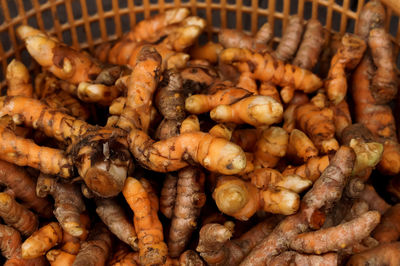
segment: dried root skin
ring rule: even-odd
[[[284,32],[280,43],[272,55],[279,60],[283,61],[287,61],[291,59],[296,52],[302,37],[303,29],[304,28],[302,19],[297,16],[291,16],[288,21],[288,24]]]
[[[105,199],[98,198],[96,201],[96,212],[100,218],[113,234],[117,236],[121,240],[128,245],[134,250],[138,250],[138,244],[137,235],[134,226],[129,221],[122,207],[113,199]]]
[[[24,64],[17,60],[13,59],[7,67],[6,74],[6,79],[8,87],[7,88],[7,96],[16,96],[33,97],[33,88],[30,79],[29,71]]]
[[[183,81],[179,73],[175,70],[168,70],[164,72],[163,79],[157,92],[155,96],[155,104],[162,115],[167,119],[181,120],[185,118],[185,93],[183,89]]]
[[[128,139],[131,151],[136,159],[144,166],[154,171],[161,172],[168,172],[178,170],[188,165],[187,160],[192,160],[199,163],[207,169],[211,171],[215,171],[224,174],[234,174],[243,170],[246,165],[245,155],[242,149],[238,146],[221,138],[216,138],[206,133],[198,132],[186,133],[163,141],[155,142],[147,135],[142,131],[136,130],[132,130],[129,135]]]
[[[251,95],[250,91],[237,87],[230,87],[225,89],[219,90],[213,94],[196,94],[188,97],[185,102],[185,107],[188,112],[195,114],[199,114],[203,113],[208,112],[213,109],[219,105],[228,105],[233,104],[238,101]]]
[[[377,104],[385,104],[389,102],[395,98],[397,94],[398,88],[397,76],[396,69],[396,64],[394,61],[392,44],[391,42],[389,33],[387,33],[385,29],[381,28],[371,30],[369,35],[368,44],[370,48],[372,57],[375,65],[377,69],[371,81],[370,89],[373,96]]]
[[[134,213],[134,223],[136,232],[138,237],[139,257],[140,263],[146,265],[152,265],[165,263],[167,259],[168,249],[164,241],[162,225],[157,214],[158,209],[154,209],[149,194],[138,180],[130,177],[126,180],[125,186],[122,192],[126,200]]]
[[[147,132],[150,124],[150,109],[154,92],[158,83],[158,77],[160,70],[161,58],[155,49],[150,46],[144,46],[140,51],[134,68],[129,80],[128,89],[128,93],[125,107],[120,117],[120,121],[118,123],[118,127],[128,130],[133,128],[137,128]]]
[[[94,229],[92,229],[90,233],[87,241],[82,243],[81,248],[79,252],[76,256],[75,260],[72,265],[74,266],[95,265],[104,265],[108,259],[109,255],[111,252],[112,244],[112,240],[111,235],[107,228],[102,224],[97,224]]]
[[[20,233],[16,230],[11,227],[4,225],[0,225],[0,247],[1,253],[5,258],[10,259],[13,257],[18,256],[20,252],[20,247],[22,242],[21,239]]]
[[[214,264],[218,265],[219,261],[223,261],[227,258],[223,248],[226,243],[232,236],[232,232],[226,227],[222,225],[214,223],[210,223],[205,225],[200,229],[199,236],[199,242],[196,251],[199,252],[202,257],[207,263],[212,265]]]
[[[369,35],[370,31],[375,28],[383,28],[386,18],[386,13],[384,7],[380,1],[374,0],[375,1],[370,1],[364,5],[359,16],[357,26],[355,29],[355,33],[365,40],[367,40]]]
[[[102,197],[111,197],[120,193],[123,187],[131,161],[131,156],[128,149],[128,145],[125,132],[114,128],[98,128],[89,131],[81,137],[80,141],[73,146],[71,152],[74,162],[79,174],[82,178],[87,186],[96,195]]]
[[[254,246],[255,246],[271,233],[273,229],[279,221],[281,219],[275,216],[270,217],[261,222],[256,225],[237,239],[222,241],[221,243],[215,242],[217,238],[211,239],[211,238],[207,241],[215,241],[213,242],[207,242],[213,247],[208,250],[204,250],[200,253],[204,260],[210,265],[238,265],[243,258],[249,253]],[[204,234],[200,234],[200,241],[204,241],[206,237]],[[221,228],[222,231],[222,226],[214,224],[216,228]],[[207,228],[208,225],[205,225],[204,228]]]
[[[6,224],[15,228],[24,235],[28,236],[35,232],[38,226],[38,219],[36,215],[30,211],[25,207],[16,202],[14,198],[5,192],[0,192],[0,215]]]
[[[45,254],[49,250],[56,245],[62,241],[62,230],[59,224],[55,222],[52,222],[40,228],[35,232],[27,239],[23,242],[21,248],[22,258],[29,259],[36,258]]]
[[[173,119],[166,119],[164,118],[159,124],[155,133],[154,138],[158,140],[164,140],[173,137],[177,136],[180,134],[180,130],[182,123],[181,121]]]
[[[386,243],[393,242],[398,240],[400,236],[400,204],[396,204],[387,210],[382,217],[382,220],[380,224],[376,227],[374,232],[373,232],[372,236],[381,243]]]
[[[303,39],[296,54],[296,56],[293,61],[293,65],[306,69],[311,70],[316,64],[318,60],[324,41],[323,31],[323,27],[321,23],[316,19],[310,19],[307,24],[303,37]]]
[[[238,124],[242,124],[246,123],[255,126],[267,126],[281,121],[283,113],[283,109],[282,105],[271,97],[258,95],[256,96],[251,96],[243,99],[231,105],[219,105],[210,111],[210,117],[214,120],[220,123],[225,122],[232,122]]]
[[[193,167],[188,167],[179,171],[178,176],[176,198],[169,234],[168,246],[169,248],[169,253],[171,257],[178,257],[184,250],[190,239],[192,233],[196,227],[197,223],[196,222],[201,210],[204,205],[206,200],[206,196],[204,193],[204,186],[205,176],[201,169]]]
[[[172,218],[174,208],[177,194],[177,183],[178,179],[177,175],[172,173],[168,173],[165,178],[161,192],[160,201],[160,210],[164,215],[166,217],[170,219]]]
[[[265,238],[255,247],[252,250],[246,258],[242,261],[241,265],[245,266],[250,265],[264,265],[270,263],[274,257],[286,251],[291,240],[297,235],[306,231],[310,227],[315,228],[320,221],[314,221],[315,215],[321,207],[329,205],[339,200],[346,183],[346,179],[350,176],[354,162],[355,156],[350,148],[342,146],[336,153],[336,155],[332,158],[331,163],[314,185],[312,189],[307,192],[302,201],[300,209],[298,213],[287,217],[274,229],[272,233]]]
[[[179,265],[196,266],[205,266],[205,264],[201,258],[195,251],[191,250],[185,250],[187,251],[183,252],[179,258]]]
[[[363,191],[360,196],[360,198],[368,203],[370,210],[375,210],[379,212],[382,216],[391,206],[387,203],[378,195],[373,186],[369,185],[365,185],[365,189]]]
[[[331,228],[323,229],[317,231],[299,234],[291,241],[290,246],[293,249],[299,252],[313,254],[318,254],[336,251],[359,242],[370,234],[380,221],[380,214],[375,211],[369,211],[350,221]]]
[[[245,72],[249,72],[251,73],[250,77],[262,81],[266,82],[270,81],[275,84],[284,87],[286,86],[294,88],[296,90],[300,90],[306,93],[310,93],[315,91],[322,86],[322,81],[315,75],[308,71],[289,64],[285,64],[281,61],[274,59],[271,55],[267,54],[252,53],[251,51],[245,49],[235,48],[228,48],[221,52],[220,57],[221,62],[235,65],[241,73]]]
[[[57,182],[53,177],[42,175],[39,176],[37,183],[36,191],[38,196],[44,197],[49,194],[53,197],[55,202],[54,207],[54,214],[62,228],[67,232],[73,236],[78,237],[84,234],[86,230],[83,224],[81,224],[80,217],[81,213],[85,210],[85,205],[81,194],[80,187],[74,184],[68,184]]]
[[[273,266],[286,265],[299,266],[304,265],[327,266],[337,266],[339,261],[337,253],[329,253],[322,255],[310,255],[298,253],[294,251],[286,251],[277,256],[271,261],[269,265]]]
[[[25,206],[33,208],[38,214],[46,218],[50,218],[52,216],[52,212],[51,203],[46,199],[41,198],[36,195],[36,185],[34,181],[30,175],[24,169],[19,167],[15,165],[4,161],[0,161],[0,183],[6,186],[13,191],[16,197],[23,201]]]
[[[393,265],[393,266],[397,265],[400,260],[400,242],[395,242],[391,243],[386,243],[382,244],[377,247],[352,256],[346,265],[349,266],[361,266],[368,265],[372,266],[387,265]]]

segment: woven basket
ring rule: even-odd
[[[286,25],[289,15],[296,14],[306,19],[318,18],[328,30],[339,32],[353,32],[357,19],[365,0],[340,0],[197,0],[111,0],[0,0],[0,89],[5,88],[4,74],[8,63],[14,58],[21,60],[35,70],[35,65],[31,61],[21,41],[17,39],[15,32],[16,27],[22,24],[28,24],[55,35],[66,43],[77,49],[88,49],[92,51],[97,44],[119,38],[139,21],[152,15],[172,7],[189,7],[192,13],[206,18],[208,23],[206,37],[211,40],[220,28],[235,28],[255,33],[264,22],[269,21],[275,31],[275,35],[279,36]],[[386,28],[390,30],[395,48],[395,55],[398,55],[400,47],[400,0],[380,0],[387,6],[387,21]],[[279,37],[275,37],[274,41],[279,41]]]

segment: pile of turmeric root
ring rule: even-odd
[[[217,37],[219,41],[198,45],[198,39],[205,29],[206,20],[192,15],[187,8],[175,8],[142,21],[119,40],[102,44],[92,53],[74,50],[52,36],[26,25],[17,27],[17,35],[35,61],[41,66],[42,72],[31,77],[27,67],[17,60],[11,61],[7,69],[7,95],[0,97],[0,181],[3,189],[0,193],[0,247],[4,265],[305,265],[400,265],[400,193],[400,151],[393,108],[398,93],[399,79],[390,37],[384,28],[387,19],[384,7],[378,0],[371,0],[363,7],[355,33],[342,35],[326,31],[318,20],[304,21],[295,15],[290,18],[279,44],[274,48],[272,29],[266,22],[254,36],[236,30],[222,29]]]

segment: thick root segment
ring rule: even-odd
[[[136,130],[131,130],[128,139],[131,151],[135,158],[145,167],[158,172],[166,172],[175,171],[187,166],[191,162],[196,162],[200,164],[208,170],[225,174],[233,174],[241,172],[246,166],[246,158],[244,152],[239,146],[221,138],[216,138],[207,133],[199,132],[194,132],[182,134],[178,136],[164,140],[156,142],[142,131]]]
[[[7,96],[18,96],[33,97],[33,88],[30,79],[29,71],[28,70],[23,63],[14,59],[8,64],[6,72],[6,79],[8,87],[7,88]]]
[[[193,167],[188,167],[179,171],[178,176],[176,200],[171,223],[171,227],[169,233],[169,242],[168,240],[169,253],[171,257],[178,257],[184,250],[190,239],[192,233],[196,227],[196,221],[206,200],[206,196],[204,193],[204,187],[205,175],[200,169]]]
[[[195,251],[191,250],[186,250],[184,253],[183,252],[179,258],[179,265],[186,265],[201,266],[205,266],[205,264],[198,254]]]
[[[225,251],[223,247],[226,243],[232,236],[232,232],[226,227],[222,225],[215,223],[210,223],[203,226],[200,230],[199,237],[199,241],[198,245],[196,249],[200,254],[206,262],[212,265],[220,265],[217,263],[226,261]]]
[[[139,256],[140,263],[144,265],[149,265],[162,264],[166,262],[168,253],[168,249],[166,244],[164,241],[162,225],[157,214],[158,208],[154,209],[155,205],[151,203],[151,199],[149,194],[141,183],[141,182],[136,179],[129,177],[126,181],[123,191],[123,194],[130,207],[134,213],[134,223],[138,238]]]
[[[12,97],[0,97],[0,116],[9,115],[15,120],[24,124],[24,125],[44,132],[47,136],[56,138],[57,140],[69,142],[76,142],[85,132],[93,127],[83,121],[76,119],[76,118],[50,108],[43,103],[35,99],[18,96]]]
[[[74,261],[73,266],[96,265],[104,265],[108,259],[111,252],[112,244],[112,240],[111,235],[107,228],[102,224],[96,224],[96,226],[91,230],[87,241],[82,243],[81,248]]]
[[[155,104],[160,112],[164,117],[166,119],[176,120],[180,121],[184,119],[186,115],[185,112],[185,92],[183,88],[183,81],[181,76],[179,72],[175,70],[168,70],[164,72],[163,79],[157,92],[155,96]]]
[[[235,48],[228,48],[221,52],[220,57],[220,61],[224,63],[233,64],[237,66],[240,72],[250,72],[250,77],[258,80],[267,82],[270,81],[275,84],[284,87],[288,86],[306,93],[310,93],[315,91],[322,86],[322,81],[315,75],[308,71],[289,64],[285,64],[281,61],[274,59],[271,55],[267,54],[252,53],[251,51],[245,49]]]
[[[80,141],[73,146],[71,153],[79,174],[83,179],[86,185],[97,195],[103,197],[111,197],[116,195],[122,190],[131,161],[131,156],[127,148],[126,135],[122,132],[115,129],[105,128],[99,128],[89,131],[81,137]]]
[[[267,126],[281,121],[283,113],[283,106],[278,102],[271,97],[267,96],[250,96],[239,101],[231,105],[219,105],[210,112],[210,117],[214,120],[220,123],[225,122],[233,122],[237,124],[242,124],[246,123],[255,126]]]
[[[368,56],[365,56],[353,75],[353,86],[352,93],[355,106],[355,114],[357,122],[364,124],[384,147],[382,158],[378,165],[378,169],[385,174],[393,175],[400,172],[400,146],[396,134],[396,126],[394,117],[390,106],[386,105],[378,105],[371,91],[371,78],[375,72],[371,60]]]
[[[370,1],[364,5],[359,16],[357,26],[355,29],[355,33],[365,40],[367,40],[369,36],[371,30],[375,28],[380,28],[384,27],[385,20],[386,18],[386,14],[385,9],[381,2],[382,1],[374,0]]]
[[[56,181],[56,179],[42,174],[39,177],[37,183],[36,192],[40,197],[44,197],[50,194],[54,198],[55,204],[54,214],[59,223],[64,230],[73,236],[78,237],[86,233],[85,227],[81,224],[80,217],[81,213],[85,210],[85,205],[83,201],[79,186],[72,184],[67,184],[61,183]]]
[[[324,156],[320,157],[314,157],[309,159],[305,164],[298,166],[289,166],[284,170],[282,174],[284,175],[295,174],[301,177],[309,180],[313,182],[317,180],[321,175],[323,171],[327,168],[330,162],[329,157],[327,156]]]
[[[296,111],[296,121],[300,129],[308,135],[320,152],[326,154],[338,150],[339,144],[335,138],[335,127],[333,119],[334,119],[332,110],[328,108],[320,108],[310,103],[311,104],[307,104],[299,106]]]
[[[127,34],[124,38],[126,40],[138,42],[156,42],[164,35],[166,30],[168,26],[182,22],[191,12],[186,8],[175,8],[168,10],[164,13],[157,15],[149,19],[141,21],[136,25],[132,31]]]
[[[6,224],[15,228],[24,235],[27,236],[31,235],[37,229],[38,225],[38,219],[35,214],[34,214],[23,206],[16,202],[14,198],[5,192],[0,192],[0,215]]]
[[[218,62],[218,58],[220,53],[224,48],[220,43],[208,42],[205,45],[201,46],[196,46],[190,49],[190,56],[192,59],[199,60],[206,60],[212,64],[214,64]]]
[[[153,95],[156,89],[158,82],[160,71],[161,58],[155,49],[149,46],[145,46],[140,51],[133,71],[130,77],[128,88],[128,93],[125,107],[120,117],[120,121],[118,122],[117,126],[123,129],[128,130],[135,128],[140,129],[147,132],[150,124],[150,112]]]
[[[52,222],[42,227],[23,242],[22,247],[21,245],[22,258],[29,259],[36,258],[45,254],[49,250],[56,245],[61,242],[62,238],[62,229],[59,224],[55,222]]]
[[[218,180],[216,187],[213,193],[213,197],[217,205],[218,209],[224,213],[234,217],[240,220],[248,220],[254,213],[260,209],[268,212],[287,215],[293,214],[299,207],[299,196],[294,192],[279,186],[273,186],[262,189],[257,189],[257,187],[250,182],[246,182],[234,176],[221,176]]]
[[[378,195],[373,186],[369,185],[365,185],[364,189],[360,195],[360,199],[363,200],[368,203],[369,207],[370,210],[374,210],[378,211],[382,216],[391,206],[387,203]]]
[[[336,105],[343,101],[347,93],[347,85],[346,70],[350,70],[356,67],[360,61],[366,49],[366,43],[358,36],[349,34],[345,34],[341,41],[341,45],[336,53],[333,57],[331,61],[331,65],[325,85],[328,97],[331,102]]]
[[[1,253],[5,258],[10,259],[13,257],[18,256],[20,252],[21,241],[21,237],[18,231],[17,231],[11,227],[4,225],[0,225],[0,247]]]
[[[231,233],[227,227],[217,224],[205,224],[200,231],[199,244],[196,249],[207,263],[209,265],[238,265],[240,262],[251,250],[255,246],[264,238],[270,234],[280,219],[276,217],[272,217],[264,220],[256,225],[237,239],[229,240]]]
[[[65,178],[72,177],[74,172],[73,164],[71,159],[65,155],[63,151],[56,149],[38,146],[31,140],[16,136],[14,132],[7,128],[0,126],[1,143],[0,148],[0,159],[21,166],[29,166],[38,169],[44,173],[48,174],[59,175]]]
[[[350,148],[342,146],[336,153],[327,169],[323,173],[319,179],[315,182],[313,188],[307,192],[302,200],[301,207],[299,212],[286,218],[274,229],[272,233],[261,241],[257,246],[253,248],[249,255],[242,261],[241,265],[269,265],[275,256],[287,251],[289,244],[297,235],[306,231],[309,227],[314,228],[319,228],[323,222],[323,217],[318,216],[322,213],[318,210],[325,206],[329,206],[340,199],[343,189],[352,170],[355,158],[353,151]]]
[[[372,235],[373,237],[381,243],[386,243],[393,242],[399,239],[400,235],[400,204],[397,204],[387,210],[384,214],[381,222],[376,228]]]
[[[272,55],[279,60],[283,61],[287,61],[293,57],[296,52],[300,42],[303,31],[304,25],[303,27],[303,22],[301,18],[297,16],[291,16],[288,21],[288,25],[286,28],[281,41],[277,48]]]
[[[368,236],[380,221],[380,214],[374,210],[363,214],[359,217],[346,223],[341,224],[335,227],[319,230],[314,232],[304,233],[297,236],[290,242],[290,247],[298,252],[315,254],[319,254],[333,251],[337,251],[346,247],[357,243]]]
[[[31,36],[25,39],[25,43],[28,51],[33,58],[43,67],[59,78],[72,83],[77,84],[81,82],[86,82],[94,80],[101,71],[103,69],[98,62],[87,54],[79,52],[60,43],[55,41],[49,37],[40,34],[38,35]]]
[[[166,217],[170,219],[172,218],[175,202],[177,194],[177,183],[178,179],[177,174],[173,173],[168,173],[165,178],[161,192],[160,201],[160,210],[162,214]]]
[[[134,250],[138,249],[138,243],[136,232],[134,227],[129,221],[123,209],[118,203],[115,199],[107,199],[97,198],[96,201],[96,212],[99,216],[102,221],[107,225],[111,232],[115,235],[121,240],[130,246]]]
[[[377,247],[352,256],[346,265],[349,266],[357,266],[372,265],[376,266],[381,265],[397,265],[400,260],[400,242],[395,242],[389,243],[382,244]]]
[[[30,175],[22,168],[10,163],[4,161],[0,161],[0,183],[6,186],[12,190],[16,197],[24,202],[25,206],[33,209],[40,215],[46,218],[50,218],[52,215],[52,210],[51,203],[46,199],[39,198],[36,194],[36,185],[34,181]]]
[[[233,29],[224,29],[219,32],[218,37],[219,42],[226,48],[243,48],[251,50],[257,52],[265,52],[271,49],[267,46],[267,42],[270,36],[264,36],[263,39],[259,34],[258,38],[253,37],[241,31]],[[269,32],[262,32],[261,35],[265,34]],[[263,31],[267,31],[264,27]]]
[[[322,255],[308,255],[299,253],[292,251],[287,251],[274,258],[269,265],[274,266],[286,265],[299,266],[305,265],[322,266],[334,266],[338,265],[339,261],[338,255],[335,253],[329,253]]]
[[[209,111],[213,109],[219,105],[228,105],[233,104],[238,101],[251,95],[251,93],[244,89],[236,87],[230,87],[225,89],[219,90],[213,94],[196,94],[188,97],[185,102],[185,107],[188,112],[195,114],[201,114]]]
[[[370,31],[368,42],[373,60],[374,64],[377,68],[375,73],[371,81],[370,89],[373,96],[377,104],[385,104],[389,102],[395,98],[397,94],[398,88],[398,84],[396,70],[396,64],[394,60],[392,44],[389,35],[384,28],[377,28]]]
[[[74,261],[75,261],[76,255],[74,255],[64,251],[56,249],[54,249],[47,252],[46,257],[51,266],[72,266]]]
[[[310,19],[307,23],[306,29],[301,43],[297,52],[296,56],[293,61],[293,65],[306,69],[311,70],[316,64],[318,60],[324,41],[323,31],[323,27],[321,23],[316,19]]]

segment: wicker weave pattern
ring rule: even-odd
[[[324,24],[327,29],[342,33],[347,32],[353,32],[358,15],[365,0],[358,0],[358,4],[352,9],[350,5],[352,0],[226,0],[142,0],[47,0],[0,0],[0,88],[5,87],[4,75],[7,64],[14,57],[30,65],[29,57],[21,42],[16,38],[15,29],[19,24],[28,24],[54,34],[60,39],[76,48],[93,50],[96,45],[103,42],[117,39],[125,32],[134,26],[137,22],[154,14],[175,6],[182,6],[189,7],[193,13],[206,18],[208,22],[207,33],[207,38],[211,39],[219,28],[234,28],[254,32],[266,21],[270,22],[278,35],[286,26],[289,15],[298,14],[306,19],[317,18]],[[400,46],[400,26],[399,17],[389,8],[387,14],[389,18],[386,28],[391,30],[395,47],[395,54],[398,55]],[[275,41],[279,41],[279,37],[275,37]]]

